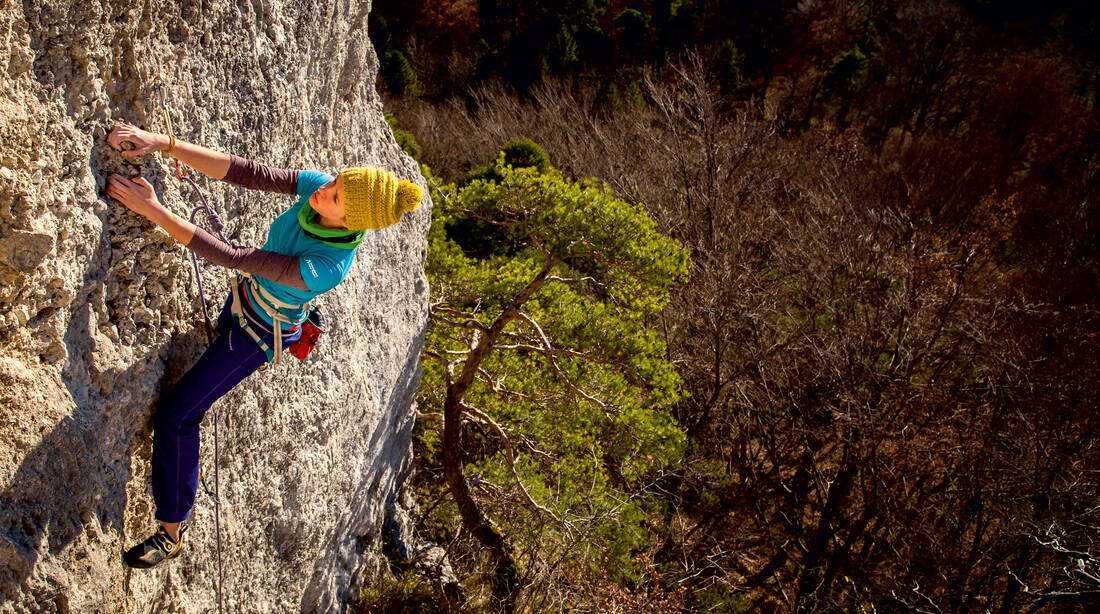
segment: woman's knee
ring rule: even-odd
[[[180,431],[184,429],[186,425],[186,418],[189,408],[175,399],[164,399],[159,403],[154,416],[154,427],[156,431],[166,432],[173,431]]]

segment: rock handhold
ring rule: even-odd
[[[52,234],[14,230],[10,235],[0,237],[0,263],[25,273],[33,272],[48,256],[54,249],[54,238]]]

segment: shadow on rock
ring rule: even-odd
[[[38,442],[24,451],[16,441],[11,452],[23,459],[0,495],[0,593],[10,599],[19,599],[20,585],[27,581],[41,557],[82,559],[85,555],[78,539],[85,532],[88,541],[121,551],[128,505],[127,488],[136,465],[144,467],[150,452],[150,420],[159,396],[198,356],[205,340],[201,327],[184,335],[177,335],[166,345],[128,360],[128,369],[98,369],[95,340],[89,329],[89,309],[86,303],[74,311],[65,339],[71,357],[63,372],[63,382],[34,372],[34,365],[24,369],[11,368],[11,361],[0,370],[0,385],[9,390],[0,398],[33,396],[39,407],[25,401],[15,406],[43,414],[21,421],[17,426],[28,440]],[[57,420],[57,407],[71,406],[71,412]],[[36,439],[32,430],[44,431],[54,424],[48,434]],[[15,412],[10,402],[6,411]]]
[[[352,570],[346,568],[362,556],[367,550],[381,547],[382,536],[377,533],[380,524],[388,525],[390,530],[394,529],[393,516],[397,503],[396,485],[405,483],[412,470],[412,436],[415,414],[413,400],[420,381],[419,361],[423,335],[423,329],[407,350],[400,373],[388,395],[383,413],[371,435],[368,457],[373,461],[349,501],[351,508],[339,526],[333,528],[330,542],[321,551],[327,553],[316,565],[301,602],[302,611],[324,611],[336,605],[332,599],[345,603],[357,597],[353,592],[335,595],[327,594],[325,588],[332,575],[342,568],[345,573]],[[355,540],[354,555],[350,560],[341,560],[341,553],[347,553],[347,549],[340,547],[340,543],[350,539]],[[394,531],[399,542],[412,536],[400,535],[400,531]],[[405,556],[409,555],[404,543],[397,546]],[[380,500],[378,493],[387,493],[385,500]],[[348,588],[355,591],[353,581]]]

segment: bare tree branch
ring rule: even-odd
[[[566,524],[553,512],[535,501],[520,478],[516,466],[516,455],[510,439],[504,428],[482,411],[463,402],[463,409],[468,413],[474,416],[484,423],[489,425],[496,431],[503,441],[508,457],[510,469],[515,482],[529,504],[535,509],[549,516],[559,523]]]
[[[556,375],[572,390],[577,394],[600,407],[604,411],[605,415],[609,414],[609,409],[607,405],[595,397],[592,396],[582,390],[570,381],[568,377],[563,373],[557,364],[553,356],[553,352],[542,351],[543,354],[547,356],[549,365]],[[552,348],[553,346],[549,339],[535,320],[523,313],[517,311],[516,317],[524,321],[534,328],[542,339],[545,348]]]
[[[444,374],[446,383],[449,385],[452,382],[455,363],[447,359],[437,352],[429,350],[422,351],[422,356],[434,359],[441,363],[444,367]]]
[[[547,348],[542,346],[538,346],[523,344],[513,344],[511,345],[493,345],[494,349],[535,352],[546,355],[560,355],[569,356],[595,362],[599,361],[594,356],[566,348]]]
[[[429,313],[431,319],[442,324],[458,328],[476,329],[484,331],[488,331],[488,326],[475,319],[468,319],[464,321],[455,321],[444,317],[436,313]]]

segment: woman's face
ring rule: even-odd
[[[345,215],[342,177],[338,177],[319,188],[309,199],[309,204],[326,222],[339,222],[343,225]]]

